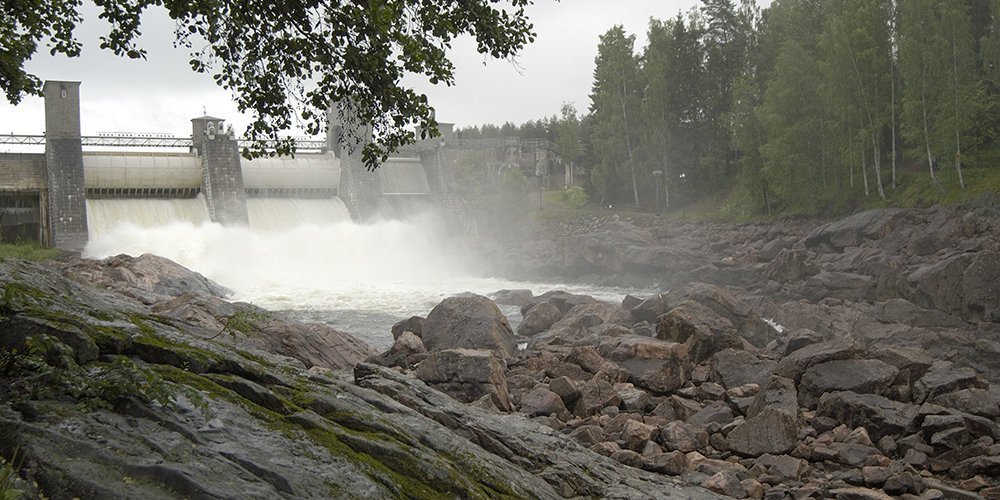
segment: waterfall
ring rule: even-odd
[[[253,230],[274,231],[286,230],[297,225],[327,225],[351,220],[349,212],[341,199],[337,198],[314,199],[266,198],[248,198],[247,204],[250,226]]]
[[[195,198],[178,199],[88,199],[86,203],[89,234],[91,240],[100,238],[121,225],[129,225],[139,228],[152,228],[179,223],[197,226],[210,220],[204,197],[199,196]]]

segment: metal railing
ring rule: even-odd
[[[81,136],[81,144],[85,146],[118,147],[153,148],[190,148],[194,145],[192,139],[188,137],[173,137],[157,134],[115,135],[106,133],[106,135],[86,136]],[[0,144],[13,145],[45,145],[45,135],[28,135],[0,134]],[[305,139],[296,138],[296,151],[312,151],[325,150],[327,145],[326,140],[303,138]],[[263,141],[266,149],[273,149],[273,141]],[[251,141],[244,138],[238,140],[243,145]]]

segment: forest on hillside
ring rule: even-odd
[[[572,163],[592,201],[648,207],[655,205],[655,171],[659,171],[671,207],[722,192],[748,213],[795,212],[817,214],[848,211],[870,201],[888,198],[905,183],[926,183],[939,193],[964,189],[1000,168],[1000,0],[775,0],[765,9],[752,0],[702,0],[701,7],[667,20],[650,19],[645,47],[635,47],[635,36],[614,25],[600,38],[588,110],[582,112],[565,103],[561,115],[521,124],[488,125],[460,130],[466,138],[510,136],[553,141],[564,164]]]

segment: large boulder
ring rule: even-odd
[[[561,313],[565,313],[577,306],[585,303],[597,301],[592,296],[580,294],[574,294],[569,292],[558,290],[554,290],[528,299],[521,307],[522,316],[526,315],[529,310],[539,304],[547,302],[559,309]]]
[[[985,321],[1000,322],[1000,279],[996,279],[1000,274],[1000,252],[993,250],[979,253],[965,270],[962,276],[962,309],[963,317],[972,322],[981,322]]]
[[[959,390],[973,387],[977,382],[977,373],[973,368],[955,366],[952,362],[941,360],[934,362],[930,368],[913,386],[913,395],[916,402],[923,402],[936,396]]]
[[[774,371],[775,374],[798,381],[808,368],[814,365],[829,361],[853,358],[859,351],[859,344],[849,336],[841,336],[830,341],[808,345],[789,354],[779,361]]]
[[[783,249],[777,255],[765,268],[763,272],[764,279],[771,280],[781,283],[787,283],[801,280],[818,272],[817,267],[813,261],[813,255],[809,250],[798,248],[796,249]]]
[[[181,296],[208,297],[224,297],[231,294],[231,291],[206,278],[202,275],[166,258],[151,254],[144,254],[137,257],[121,254],[98,261],[86,259],[75,259],[60,264],[63,270],[77,280],[93,286],[101,286],[138,300],[148,305]]]
[[[504,364],[494,351],[486,350],[457,349],[448,349],[430,353],[417,367],[414,374],[420,380],[462,402],[471,403],[488,394],[496,407],[505,411],[510,411],[511,407]]]
[[[736,332],[734,325],[728,320],[718,315],[711,309],[697,302],[691,301],[686,301],[658,318],[657,329],[657,338],[687,345],[691,360],[695,363],[700,363],[708,359],[716,353],[726,348],[739,349],[743,347],[742,341]]]
[[[658,393],[663,393],[680,388],[687,382],[691,371],[691,364],[686,345],[656,339],[634,336],[626,336],[607,339],[601,342],[597,349],[601,356],[616,363],[628,372],[628,379],[636,386]]]
[[[758,456],[765,453],[774,454],[783,454],[792,450],[797,443],[798,429],[795,416],[771,407],[767,407],[758,414],[732,429],[727,436],[727,440],[730,450],[744,456]]]
[[[857,394],[852,392],[841,391],[825,394],[820,398],[817,410],[818,415],[830,417],[852,428],[864,426],[872,440],[876,442],[884,436],[908,435],[916,430],[920,410],[918,406],[897,402],[875,394]]]
[[[284,355],[300,360],[308,367],[314,366],[331,369],[351,368],[376,352],[370,346],[348,334],[343,333],[327,325],[302,323],[293,321],[274,321],[266,323],[257,333],[239,336],[241,344],[259,349]]]
[[[729,321],[735,329],[738,336],[750,342],[757,347],[763,347],[778,337],[778,332],[749,307],[749,305],[739,299],[727,290],[710,284],[694,282],[688,284],[679,290],[673,291],[666,296],[666,301],[670,306],[677,307],[688,301],[693,301],[713,311],[716,315]]]
[[[976,256],[971,253],[964,253],[933,261],[917,268],[906,277],[905,286],[905,295],[908,300],[922,307],[936,309],[950,314],[961,315],[963,306],[963,277],[970,264]]]
[[[593,328],[610,327],[614,325],[624,328],[629,322],[627,313],[619,307],[601,302],[592,301],[575,306],[567,312],[545,332],[532,337],[529,342],[529,347],[533,348],[549,344],[573,344],[588,338],[594,333]]]
[[[746,350],[726,349],[715,354],[712,359],[713,378],[728,389],[739,387],[749,383],[762,384],[766,381],[776,365],[775,361],[764,359]]]
[[[799,402],[801,407],[812,407],[821,395],[828,392],[845,391],[860,393],[882,394],[894,381],[898,373],[899,369],[876,359],[853,359],[831,361],[812,366],[803,374],[799,388]]]
[[[542,302],[529,309],[526,314],[524,314],[522,322],[519,324],[517,332],[519,336],[532,336],[548,329],[562,317],[563,313],[555,305],[550,302]]]
[[[818,227],[805,237],[804,242],[807,249],[826,245],[838,252],[843,251],[845,247],[859,246],[866,240],[874,240],[884,237],[904,223],[907,211],[903,209],[891,208],[881,208],[858,213],[823,225]]]
[[[434,351],[446,349],[484,349],[495,350],[504,356],[509,356],[517,350],[516,341],[507,319],[497,306],[489,299],[480,295],[470,294],[446,298],[430,312],[424,322],[423,342],[428,351]]]

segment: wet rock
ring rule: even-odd
[[[941,311],[923,308],[901,298],[894,298],[878,304],[875,310],[875,318],[884,323],[899,323],[917,327],[958,327],[964,324],[961,318],[947,314]]]
[[[830,489],[829,493],[831,497],[837,500],[892,500],[892,497],[881,491],[877,490],[860,487],[847,487],[843,488]]]
[[[819,343],[825,340],[824,336],[818,333],[808,329],[797,329],[788,336],[783,354],[785,356],[806,346]]]
[[[798,430],[795,417],[771,407],[767,407],[753,417],[749,418],[741,425],[735,428],[726,436],[729,444],[730,450],[745,456],[758,456],[765,453],[774,454],[783,454],[792,450],[797,442]]]
[[[808,462],[802,459],[786,455],[774,455],[765,453],[756,459],[756,464],[760,465],[765,468],[767,473],[782,482],[799,481],[809,468]]]
[[[449,297],[433,308],[426,318],[422,338],[424,344],[428,351],[436,351],[446,349],[483,349],[496,350],[503,356],[510,356],[517,350],[516,341],[507,319],[495,304],[485,296],[473,295]]]
[[[495,303],[499,304],[516,306],[520,307],[529,302],[533,297],[532,291],[527,289],[515,289],[513,290],[504,289],[494,292],[491,296]]]
[[[962,315],[962,282],[964,273],[974,258],[973,254],[960,254],[938,260],[919,267],[906,277],[906,287],[905,298],[922,307],[939,310],[949,314]]]
[[[688,461],[685,453],[678,451],[672,451],[663,453],[644,458],[643,468],[650,471],[674,476],[684,474],[688,469]]]
[[[904,435],[915,431],[919,414],[919,407],[890,400],[881,396],[870,394],[859,394],[841,391],[825,394],[820,398],[817,410],[818,415],[831,417],[851,427],[864,426],[873,440],[877,441],[887,435]]]
[[[606,441],[606,434],[602,428],[599,425],[591,424],[589,425],[583,425],[570,432],[570,437],[585,445],[593,445]]]
[[[701,486],[711,491],[736,498],[744,498],[748,495],[747,491],[741,483],[738,477],[733,473],[729,471],[721,471],[702,481]]]
[[[826,362],[853,358],[860,351],[857,343],[849,337],[840,337],[833,340],[804,347],[789,354],[780,361],[774,370],[775,374],[798,381],[802,375],[811,366]]]
[[[931,367],[913,386],[915,402],[924,402],[937,396],[962,389],[973,387],[977,381],[977,372],[971,368],[956,366],[949,361],[935,361]]]
[[[604,358],[614,361],[627,371],[629,381],[638,386],[656,393],[662,393],[682,387],[687,382],[691,368],[686,345],[635,336],[606,339],[598,346],[598,351]]]
[[[630,308],[622,307],[628,310],[634,322],[645,322],[655,324],[659,316],[666,313],[672,307],[664,294],[658,294],[644,300]]]
[[[917,348],[886,345],[879,345],[873,347],[870,351],[869,356],[887,363],[908,374],[911,379],[916,380],[923,376],[935,361],[926,351]]]
[[[755,417],[765,409],[770,408],[784,413],[794,418],[798,415],[798,400],[797,391],[794,382],[790,379],[772,375],[764,387],[754,398],[746,413],[747,418]]]
[[[547,302],[557,307],[564,314],[576,306],[586,303],[596,301],[593,297],[585,295],[575,294],[557,290],[548,292],[530,299],[525,304],[521,306],[522,317],[534,306],[543,302]]]
[[[718,316],[728,321],[736,330],[737,335],[757,347],[763,347],[769,342],[778,338],[778,332],[769,324],[763,320],[745,303],[723,288],[704,283],[693,282],[688,284],[679,290],[671,292],[668,296],[669,302],[676,307],[680,307],[686,302],[695,302],[709,309]]]
[[[580,395],[580,392],[573,380],[567,377],[563,376],[552,379],[549,383],[549,390],[556,393],[562,400],[567,407],[571,407],[576,402]]]
[[[422,355],[427,352],[420,338],[411,331],[407,330],[398,336],[392,346],[385,352],[379,355],[369,358],[367,362],[375,363],[383,366],[411,368],[415,362],[423,359]]]
[[[817,227],[804,238],[804,243],[807,248],[812,248],[827,245],[838,252],[842,251],[847,247],[858,246],[865,240],[882,238],[904,223],[906,214],[905,210],[894,208],[884,208],[865,211]]]
[[[929,401],[934,404],[951,408],[967,413],[989,418],[995,418],[1000,417],[1000,398],[994,393],[987,390],[971,388],[972,389],[964,389],[936,396]]]
[[[544,333],[536,335],[529,340],[529,347],[534,348],[547,345],[575,345],[587,339],[589,344],[593,341],[589,339],[597,337],[592,334],[591,328],[608,327],[615,325],[625,328],[629,322],[627,313],[619,307],[595,301],[581,304],[574,307],[567,312]]]
[[[657,441],[670,451],[675,451],[688,452],[702,450],[708,443],[708,434],[704,431],[692,425],[677,421],[673,421],[664,426],[660,432]]]
[[[566,362],[575,364],[579,366],[588,373],[595,374],[600,371],[606,360],[600,355],[594,347],[590,346],[581,346],[579,347],[573,347],[565,359]]]
[[[532,336],[542,332],[548,329],[560,319],[563,313],[556,306],[549,302],[542,302],[529,309],[525,315],[517,330],[517,334],[521,336]]]
[[[813,261],[813,254],[809,251],[805,249],[782,249],[775,257],[765,268],[763,272],[763,277],[768,280],[784,283],[796,282],[801,280],[818,272],[818,268]]]
[[[638,453],[631,450],[621,450],[614,452],[611,456],[612,459],[622,464],[632,467],[641,468],[643,464],[643,457]]]
[[[643,423],[636,420],[629,420],[622,426],[621,436],[621,440],[625,442],[626,448],[630,449],[637,452],[642,452],[644,447],[654,438],[659,430],[654,426]]]
[[[1000,281],[995,278],[1000,275],[1000,252],[993,250],[978,253],[962,274],[962,286],[961,291],[962,301],[961,305],[963,317],[972,322],[995,321],[996,313],[1000,306]]]
[[[734,417],[732,410],[725,402],[717,401],[707,405],[688,419],[687,422],[692,425],[704,428],[713,423],[723,426],[733,421]]]
[[[751,383],[764,385],[776,364],[774,361],[762,359],[756,355],[744,350],[725,349],[715,354],[712,359],[713,377],[726,388],[732,388]]]
[[[978,475],[995,478],[1000,476],[1000,456],[979,456],[964,460],[955,465],[949,472],[950,476],[959,479],[968,479]]]
[[[391,327],[391,331],[394,340],[398,339],[403,332],[408,331],[412,333],[416,336],[421,337],[424,331],[425,319],[419,316],[414,316],[396,323]]]
[[[574,415],[584,417],[599,413],[604,408],[610,406],[617,408],[621,402],[620,397],[610,382],[602,379],[595,377],[580,387],[580,395],[573,409]]]
[[[877,465],[881,463],[880,456],[883,460],[885,458],[878,449],[874,447],[859,444],[835,442],[828,445],[836,454],[836,460],[840,463],[854,467],[861,467],[867,465]]]
[[[99,286],[138,300],[143,303],[149,305],[182,296],[199,297],[226,297],[232,292],[205,277],[166,258],[151,254],[144,254],[137,257],[122,254],[98,261],[86,259],[75,259],[59,264],[64,272],[80,281],[95,286]]]
[[[543,416],[554,415],[562,420],[566,420],[569,413],[560,396],[543,385],[539,385],[521,398],[520,407],[520,411],[530,416]]]
[[[717,352],[727,348],[740,349],[743,344],[732,323],[705,306],[693,301],[687,301],[658,318],[657,331],[657,338],[687,345],[691,360],[695,363],[700,363],[708,359]]]
[[[828,392],[843,391],[862,393],[881,394],[892,384],[898,373],[898,369],[881,361],[872,359],[853,359],[824,362],[810,367],[802,376],[798,394],[800,406],[807,407],[812,407],[821,395]]]
[[[615,388],[618,392],[621,402],[621,409],[628,411],[633,411],[640,412],[644,411],[648,404],[651,397],[648,392],[634,387],[633,384],[626,383],[624,384],[616,384]]]
[[[511,407],[506,378],[502,361],[494,352],[486,350],[458,349],[448,349],[430,353],[420,364],[414,374],[419,379],[462,402],[470,403],[488,394],[499,409],[510,412]]]

